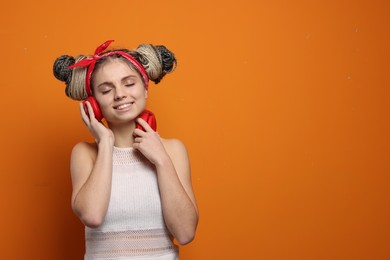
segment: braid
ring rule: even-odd
[[[156,83],[156,84],[160,82],[163,77],[168,73],[172,72],[175,68],[177,63],[174,54],[170,51],[164,46],[160,45],[161,46],[154,46],[150,44],[142,44],[137,48],[136,52],[141,55],[140,61],[143,66],[148,74],[149,78]]]
[[[83,100],[88,96],[85,89],[85,85],[86,69],[84,68],[79,68],[69,69],[68,67],[72,65],[76,62],[85,58],[85,56],[78,56],[76,60],[73,56],[63,55],[56,59],[53,65],[53,73],[56,78],[61,81],[65,82],[66,87],[65,88],[65,92],[67,96],[73,99],[78,100]]]
[[[71,69],[73,72],[70,86],[68,87],[66,91],[68,96],[76,100],[83,100],[87,98],[88,96],[85,85],[86,78],[87,68],[83,67],[79,67]],[[77,62],[86,58],[86,56],[80,55],[76,58],[76,62]]]
[[[142,65],[146,72],[148,78],[157,84],[166,74],[174,71],[177,64],[174,54],[163,45],[154,46],[150,44],[141,44],[134,52],[126,49],[118,50],[126,53],[130,55]],[[56,59],[53,65],[53,75],[59,80],[65,82],[65,92],[68,97],[77,100],[83,100],[87,98],[88,94],[86,88],[86,79],[88,67],[77,66],[70,70],[69,67],[88,57],[86,56],[80,55],[75,59],[73,56],[63,55]],[[95,70],[100,66],[104,64],[107,59],[116,58],[124,58],[120,55],[116,55],[103,57],[96,62]],[[133,67],[138,70],[136,67],[140,65]],[[147,88],[147,81],[145,85]],[[142,76],[139,70],[140,75]]]

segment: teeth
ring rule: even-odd
[[[117,107],[116,109],[118,109],[118,110],[126,108],[130,106],[132,104],[127,103],[129,104],[123,104]]]

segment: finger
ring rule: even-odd
[[[88,116],[85,111],[84,104],[82,103],[80,103],[79,106],[81,117],[83,121],[86,125],[88,125],[90,121],[88,117]]]
[[[145,130],[145,132],[149,132],[154,130],[150,127],[150,126],[145,120],[141,118],[137,118],[136,121],[137,119],[137,123],[141,125]]]
[[[133,133],[134,136],[138,136],[141,137],[145,136],[145,132],[144,131],[137,128],[136,128]]]
[[[138,150],[139,148],[139,143],[133,143],[133,148]]]
[[[87,108],[90,121],[95,120],[96,120],[92,106],[89,101],[84,102],[86,103]]]
[[[133,140],[137,143],[141,143],[142,139],[141,137],[137,137]]]

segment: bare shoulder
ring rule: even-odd
[[[162,139],[162,142],[165,148],[175,167],[178,174],[181,179],[190,177],[190,163],[188,153],[186,147],[183,142],[177,139]]]
[[[163,143],[164,147],[170,156],[173,157],[172,159],[179,157],[179,158],[183,156],[188,157],[187,151],[186,147],[183,142],[178,139],[161,139],[162,143]]]
[[[91,161],[95,161],[97,154],[97,147],[96,143],[78,142],[73,148],[71,156],[71,160],[72,162],[76,162],[80,161],[81,162],[87,160],[85,159],[90,159]]]
[[[79,152],[83,153],[87,153],[96,154],[97,152],[97,147],[96,143],[80,142],[73,147],[72,153],[74,152],[79,153]]]
[[[76,195],[82,186],[86,181],[91,171],[96,160],[97,154],[97,147],[95,144],[83,142],[79,142],[81,143],[76,144],[73,149],[71,155],[71,160],[70,164],[73,189],[72,197],[72,201],[74,201]]]

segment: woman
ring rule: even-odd
[[[178,139],[162,139],[146,121],[138,117],[145,110],[148,93],[148,80],[158,82],[175,68],[176,60],[173,54],[163,46],[141,45],[134,51],[126,50],[117,50],[105,51],[112,41],[108,41],[97,48],[93,56],[79,56],[76,61],[73,57],[65,55],[58,58],[54,64],[54,76],[66,83],[66,95],[75,100],[87,100],[79,105],[82,119],[95,139],[95,143],[80,142],[73,148],[71,156],[72,196],[72,209],[85,225],[86,245],[85,259],[178,259],[178,248],[173,242],[173,237],[179,244],[184,245],[192,241],[195,235],[198,219],[197,206],[192,188],[188,155],[185,147]],[[107,126],[100,122],[101,116],[105,119]]]

